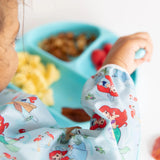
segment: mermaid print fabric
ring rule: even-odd
[[[138,107],[134,84],[128,73],[123,69],[115,65],[108,65],[99,70],[96,75],[92,76],[85,84],[82,94],[81,102],[84,109],[91,117],[90,128],[86,129],[83,129],[79,127],[64,128],[60,128],[54,119],[47,110],[45,105],[41,102],[37,96],[30,95],[12,90],[8,89],[3,90],[0,94],[0,159],[5,160],[9,159],[16,160],[60,160],[90,160],[94,159],[101,160],[137,160],[138,158],[139,145],[140,141],[140,123]]]

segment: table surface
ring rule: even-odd
[[[85,22],[104,27],[112,31],[118,35],[121,36],[141,31],[149,32],[152,38],[154,46],[154,50],[152,60],[150,63],[146,63],[141,66],[138,70],[138,82],[136,88],[139,100],[141,115],[141,123],[142,127],[141,134],[142,136],[141,141],[140,160],[152,160],[150,153],[152,148],[153,142],[156,137],[160,136],[160,128],[158,124],[160,120],[160,111],[159,100],[160,78],[158,68],[160,68],[160,53],[160,35],[160,22],[159,18],[160,12],[159,5],[160,7],[160,0],[141,0],[127,1],[129,0],[118,1],[112,0],[114,1],[102,0],[98,1],[94,0],[83,0],[79,1],[71,0],[53,0],[33,0],[35,1],[28,0],[28,6],[25,7],[25,26],[24,30],[26,32],[35,27],[47,23],[57,21],[63,21],[65,20]],[[22,23],[22,6],[20,5],[20,18],[20,23]],[[21,30],[19,35],[21,37]]]

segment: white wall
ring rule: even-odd
[[[158,122],[160,122],[160,106],[159,102],[160,96],[159,92],[160,88],[160,70],[159,72],[160,64],[160,8],[160,1],[158,0],[105,0],[33,0],[25,1],[30,6],[25,8],[25,32],[26,32],[35,27],[49,22],[62,21],[67,20],[74,21],[78,21],[85,22],[104,27],[114,32],[118,35],[124,35],[129,34],[140,31],[145,31],[150,33],[153,40],[154,48],[154,53],[152,61],[150,64],[144,64],[139,70],[139,77],[138,81],[137,90],[139,97],[140,107],[141,111],[142,127],[142,143],[141,147],[140,160],[151,160],[150,154],[150,150],[152,146],[153,140],[156,136],[160,135],[160,127]],[[21,14],[20,19],[23,18]]]

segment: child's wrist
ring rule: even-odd
[[[103,65],[103,66],[112,65],[110,64],[115,65],[116,65],[122,68],[128,72],[127,68],[128,68],[127,64],[126,64],[120,59],[116,59],[112,60],[106,60],[106,61]]]
[[[116,64],[107,64],[105,65],[98,70],[97,72],[99,72],[105,68],[110,67],[117,69],[126,73],[129,74],[127,70]]]

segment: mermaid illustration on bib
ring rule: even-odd
[[[127,114],[126,110],[122,111],[122,112],[117,108],[110,108],[109,106],[105,105],[104,105],[99,109],[111,122],[111,123],[114,133],[117,143],[119,142],[121,135],[120,127],[121,128],[123,126],[127,127],[125,126],[127,126],[127,122],[126,122],[128,118],[127,119]]]

